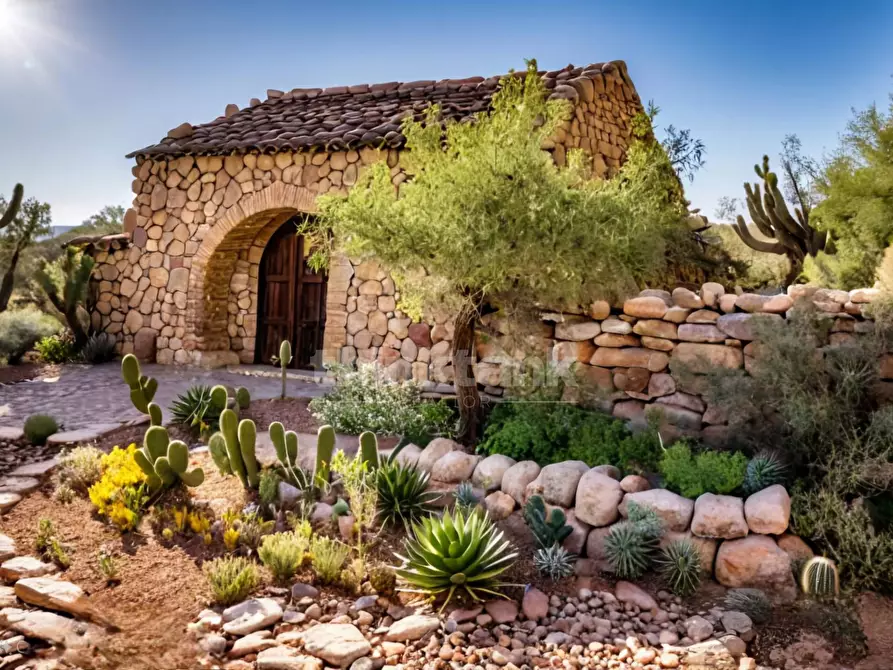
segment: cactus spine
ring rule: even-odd
[[[239,422],[236,413],[231,409],[224,409],[220,416],[220,432],[224,440],[226,458],[230,470],[239,477],[244,487],[256,489],[259,484],[259,469],[255,454],[256,438],[256,426],[253,421],[246,419]],[[221,451],[222,444],[218,438],[214,443],[214,450],[217,454],[211,453],[216,463],[223,462]]]
[[[160,406],[152,402],[158,387],[157,381],[153,378],[142,375],[138,359],[132,354],[126,354],[122,360],[121,369],[123,378],[130,388],[130,398],[133,405],[140,412],[149,415],[152,426],[161,426],[162,420],[162,414]]]
[[[188,448],[186,444],[178,440],[170,441],[167,430],[160,426],[151,426],[145,434],[142,449],[135,451],[135,461],[147,476],[150,489],[155,490],[174,485],[178,480],[191,487],[199,486],[204,480],[204,474],[201,468],[188,469]]]
[[[281,382],[282,386],[281,391],[281,397],[283,400],[286,396],[287,366],[292,362],[292,355],[290,342],[285,340],[280,343],[279,362],[281,369]]]
[[[334,451],[335,443],[335,432],[332,426],[326,425],[320,427],[318,431],[316,461],[315,460],[314,482],[316,487],[322,489],[328,485],[330,476],[330,467]]]
[[[812,557],[803,567],[801,574],[801,587],[804,593],[818,597],[836,597],[840,591],[838,570],[834,561],[824,557]]]
[[[361,459],[366,465],[368,472],[372,472],[378,468],[379,464],[378,444],[376,435],[369,431],[364,431],[359,438]]]

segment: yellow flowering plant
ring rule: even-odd
[[[102,477],[88,489],[89,498],[99,514],[105,517],[114,525],[123,531],[133,530],[138,524],[142,514],[142,509],[148,500],[145,474],[136,463],[134,456],[137,448],[135,444],[131,444],[125,449],[116,446],[109,454],[102,456],[101,463]]]

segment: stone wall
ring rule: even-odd
[[[434,489],[450,489],[462,481],[471,481],[483,499],[483,505],[495,520],[505,519],[522,507],[533,494],[542,496],[547,506],[563,508],[572,531],[563,544],[567,550],[578,556],[577,573],[588,575],[614,571],[604,552],[605,540],[614,525],[627,518],[631,503],[654,510],[663,522],[664,530],[661,547],[677,540],[690,540],[699,551],[704,574],[729,587],[751,587],[764,589],[777,600],[794,600],[797,592],[791,567],[792,562],[812,556],[812,551],[800,538],[788,532],[791,499],[783,486],[774,485],[745,497],[705,493],[693,501],[665,489],[655,488],[644,477],[633,475],[622,476],[614,465],[603,465],[591,468],[581,461],[567,461],[542,467],[533,461],[518,462],[505,455],[478,456],[466,453],[453,441],[440,437],[422,449],[410,444],[397,455],[397,461],[414,465],[430,473]]]
[[[139,159],[133,170],[134,205],[125,215],[125,232],[131,234],[130,242],[91,250],[97,261],[94,274],[97,303],[92,317],[94,326],[117,336],[121,351],[162,363],[218,365],[253,361],[257,326],[259,268],[265,245],[277,228],[295,214],[315,212],[317,195],[346,193],[370,163],[386,160],[396,188],[407,178],[400,165],[400,150],[365,148],[348,151],[285,152],[220,156],[189,156],[168,160]],[[344,348],[353,346],[359,359],[370,358],[369,346],[386,361],[395,347],[407,363],[426,363],[424,349],[431,349],[440,341],[435,330],[430,345],[418,344],[413,356],[411,344],[401,345],[409,325],[395,306],[396,288],[386,279],[341,257],[330,270],[323,358],[329,361],[351,356]],[[630,121],[641,106],[635,91],[622,79],[609,74],[599,77],[576,100],[573,116],[544,147],[562,165],[569,149],[580,148],[590,153],[595,176],[608,176],[622,164],[631,134]],[[369,331],[361,337],[358,348],[352,341],[360,330]],[[427,378],[417,364],[416,378]],[[364,328],[350,332],[365,317]]]

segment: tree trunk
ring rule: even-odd
[[[789,265],[789,270],[784,281],[784,288],[794,284],[797,278],[802,271],[804,263],[804,259],[792,255],[788,255]]]
[[[19,259],[21,249],[17,246],[14,251],[7,269],[0,283],[0,312],[4,312],[8,308],[8,304],[11,298],[14,284],[15,273]]]
[[[89,338],[86,330],[81,322],[78,312],[78,307],[76,304],[71,310],[64,313],[65,318],[74,338],[75,348],[77,352],[81,351]]]
[[[474,446],[477,441],[481,410],[481,398],[478,392],[472,364],[472,359],[475,341],[475,331],[477,312],[473,307],[467,306],[461,309],[454,322],[454,335],[452,345],[452,357],[455,383],[460,415],[459,440],[463,445]]]

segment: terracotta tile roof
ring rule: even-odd
[[[229,104],[224,115],[208,123],[195,126],[185,123],[172,130],[158,143],[133,152],[128,157],[169,157],[256,152],[270,153],[282,150],[304,150],[315,148],[338,150],[363,146],[400,147],[405,139],[400,132],[400,120],[409,115],[419,116],[431,104],[439,104],[445,117],[462,120],[488,108],[501,76],[487,78],[475,77],[434,81],[395,82],[371,85],[343,86],[324,89],[295,89],[286,93],[269,90],[266,101],[252,100],[251,106],[241,109]],[[594,81],[602,74],[614,73],[637,99],[623,60],[540,73],[553,97],[576,100],[581,96],[592,98]]]

